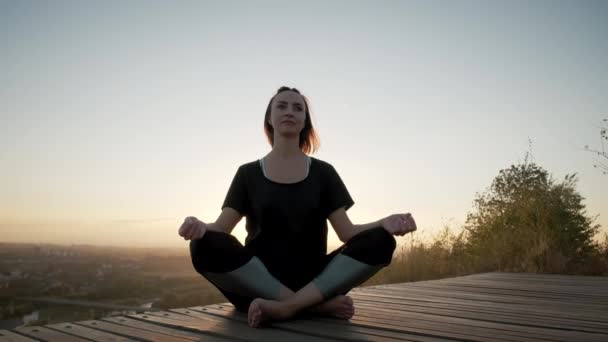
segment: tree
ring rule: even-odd
[[[594,218],[587,217],[583,198],[576,190],[577,174],[567,175],[561,183],[555,183],[548,172],[536,164],[527,160],[530,154],[526,153],[525,161],[500,171],[487,191],[476,195],[473,212],[468,214],[465,224],[466,240],[466,250],[475,261],[481,271],[497,270],[539,272],[578,272],[580,266],[597,254],[597,246],[592,239],[599,229],[600,225],[593,225]]]
[[[600,135],[601,151],[589,148],[589,146],[585,144],[585,150],[593,153],[598,155],[597,156],[601,159],[599,160],[596,159],[597,164],[593,164],[595,168],[599,168],[605,175],[608,174],[608,164],[604,160],[608,160],[608,152],[607,150],[608,146],[605,146],[605,144],[608,144],[608,117],[603,120],[605,126],[600,128]]]

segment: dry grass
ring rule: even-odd
[[[467,242],[463,233],[456,234],[446,226],[443,231],[429,242],[425,242],[413,237],[405,244],[398,247],[389,266],[383,269],[361,286],[430,280],[493,271],[600,275],[608,275],[608,234],[604,234],[603,241],[597,244],[594,256],[584,264],[579,265],[574,269],[567,267],[569,260],[552,246],[551,242],[546,236],[540,235],[520,242],[518,248],[526,252],[522,255],[512,255],[512,248],[506,244],[500,248],[489,248],[485,255],[474,255],[467,247]],[[519,261],[517,267],[500,266],[513,264],[508,262],[512,259]]]

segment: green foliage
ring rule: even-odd
[[[598,250],[600,257],[605,263],[607,266],[608,264],[608,233],[604,233],[604,238],[602,243],[600,244],[598,244]]]
[[[601,226],[594,224],[595,217],[587,216],[582,196],[576,190],[577,179],[576,174],[566,175],[561,182],[554,181],[548,172],[538,165],[528,161],[529,155],[527,154],[524,162],[500,171],[486,191],[476,195],[472,212],[467,215],[467,219],[462,230],[445,228],[429,242],[423,242],[410,235],[409,242],[401,247],[394,256],[392,263],[366,282],[364,286],[379,284],[426,280],[484,272],[499,271],[601,275],[608,274],[608,233],[601,244],[592,240]]]
[[[600,226],[593,224],[594,219],[586,215],[583,198],[576,190],[577,179],[575,174],[565,176],[563,182],[555,183],[545,169],[529,161],[527,155],[525,162],[500,171],[487,192],[478,195],[474,202],[474,211],[468,214],[465,226],[467,237],[466,250],[473,258],[480,271],[490,271],[494,270],[531,272],[574,273],[585,269],[585,264],[598,255],[593,239]]]

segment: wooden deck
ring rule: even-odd
[[[0,341],[226,341],[233,340],[256,341],[320,341],[337,340],[360,341],[537,341],[608,341],[608,277],[592,277],[504,273],[487,273],[439,280],[358,288],[350,292],[355,302],[355,316],[349,321],[316,317],[300,317],[293,320],[272,324],[259,330],[247,327],[245,314],[237,313],[230,304],[211,305],[69,323],[54,324],[41,327],[18,328],[10,331],[0,329]]]

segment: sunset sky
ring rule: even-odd
[[[354,223],[366,223],[394,213],[411,212],[419,225],[418,237],[431,237],[445,225],[460,229],[477,193],[485,191],[499,171],[523,160],[531,139],[533,160],[551,173],[558,182],[576,171],[587,212],[608,232],[608,177],[593,167],[595,157],[582,149],[586,145],[601,149],[599,128],[608,114],[608,1],[183,1],[4,1],[0,4],[0,242],[41,242],[127,246],[188,246],[176,232],[185,216],[194,215],[207,222],[215,221],[229,185],[239,165],[263,157],[270,149],[263,133],[263,117],[268,101],[280,86],[296,87],[311,100],[312,117],[321,139],[321,150],[313,156],[331,163],[341,175],[356,204],[347,212]],[[244,219],[234,233],[244,241]],[[332,235],[329,245],[336,246],[338,240]]]

